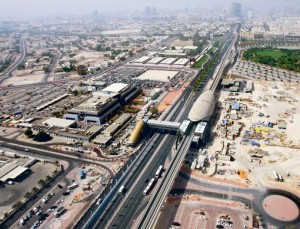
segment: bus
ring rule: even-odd
[[[75,183],[69,186],[68,187],[69,190],[72,190],[78,187],[80,185],[77,183]]]
[[[145,189],[144,188],[143,195],[147,195],[151,189],[152,189],[155,184],[155,178],[152,178]]]
[[[275,181],[279,181],[279,177],[277,173],[273,170],[272,172],[273,174],[273,178],[274,176]]]
[[[119,190],[118,193],[119,195],[123,194],[125,187],[126,186],[122,185]]]
[[[160,165],[155,174],[155,178],[158,178],[156,179],[160,178],[160,177],[162,173],[163,167],[164,166]]]
[[[63,206],[59,208],[58,209],[55,213],[54,215],[56,219],[57,218],[63,214],[65,210],[65,209]]]

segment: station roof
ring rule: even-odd
[[[3,182],[5,182],[9,179],[15,180],[13,179],[15,179],[29,169],[27,167],[19,166],[17,167],[1,178],[2,183]]]
[[[18,164],[15,162],[11,162],[4,165],[4,166],[0,168],[0,178],[4,177],[6,175],[16,168],[17,166],[18,168]]]
[[[216,101],[215,100],[214,92],[210,90],[207,90],[201,94],[194,104],[187,118],[193,122],[205,121],[209,121],[209,120],[212,115],[214,111]]]

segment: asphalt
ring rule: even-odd
[[[78,164],[71,162],[73,161],[68,161],[69,165],[67,169],[62,171],[59,175],[48,184],[45,186],[35,195],[27,202],[21,208],[0,224],[0,228],[8,228],[10,227],[23,215],[31,209],[37,204],[39,203],[41,198],[46,195],[50,188],[56,185],[64,180],[65,176]],[[62,190],[58,190],[55,194],[55,195],[48,203],[48,204],[41,206],[45,213],[47,212],[46,211],[50,206],[55,205],[55,201],[59,198],[60,198],[62,193],[64,190],[63,188]],[[34,222],[38,217],[34,216],[27,224],[28,225]],[[65,182],[68,183],[67,179]]]
[[[111,176],[115,176],[113,172],[110,168],[106,166],[101,164],[101,162],[107,161],[109,160],[91,160],[91,159],[84,156],[80,153],[75,152],[71,153],[67,153],[63,151],[55,150],[51,149],[50,147],[41,145],[37,146],[36,144],[27,143],[23,142],[13,139],[7,139],[3,137],[0,136],[0,141],[4,142],[3,146],[21,151],[23,151],[23,155],[24,154],[32,156],[36,155],[43,156],[47,157],[52,160],[54,158],[62,160],[70,160],[74,162],[95,164],[102,167],[107,170],[110,174]],[[24,151],[26,147],[30,148],[30,152],[24,152]]]

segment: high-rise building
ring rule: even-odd
[[[156,7],[152,7],[152,12],[151,13],[152,15],[156,15],[157,14],[157,10]]]
[[[240,3],[238,2],[232,2],[231,7],[231,15],[234,17],[241,17],[241,12],[242,8]]]
[[[92,13],[92,21],[94,22],[98,21],[98,11],[96,10],[95,9]]]
[[[151,14],[151,7],[145,7],[144,12],[144,13],[146,16],[150,16]]]

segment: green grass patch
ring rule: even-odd
[[[246,60],[252,61],[258,63],[276,67],[289,70],[292,71],[300,72],[300,50],[277,49],[266,48],[253,48],[246,50],[243,54],[243,58]]]
[[[277,59],[284,56],[287,56],[287,54],[279,50],[260,50],[262,51],[258,51],[257,50],[256,55],[265,56],[269,56],[275,59]]]
[[[197,69],[202,68],[203,64],[206,63],[209,57],[210,56],[206,55],[204,56],[195,64],[195,68],[199,68]]]

